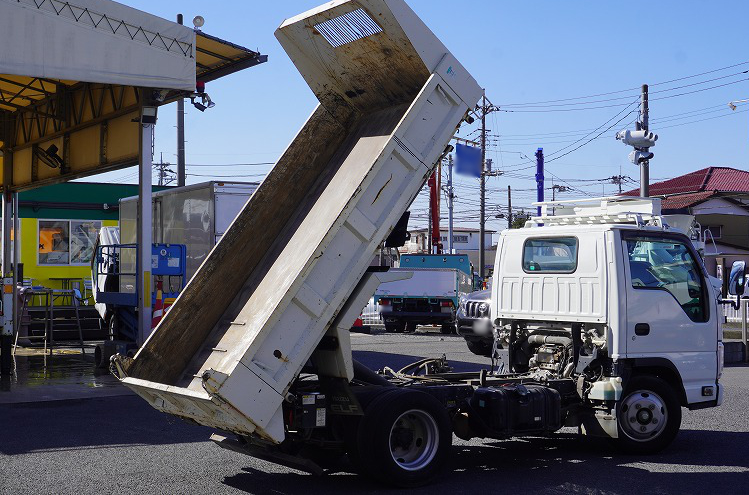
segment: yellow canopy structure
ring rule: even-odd
[[[108,171],[137,164],[139,155],[139,127],[132,122],[138,119],[142,105],[160,105],[194,94],[196,81],[208,82],[266,61],[266,55],[108,0],[80,0],[68,1],[0,0],[0,27],[4,40],[0,53],[0,182],[5,190],[16,191]]]

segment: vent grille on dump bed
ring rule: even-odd
[[[325,21],[314,26],[317,31],[334,47],[338,47],[378,33],[382,32],[382,28],[361,8],[355,10]]]

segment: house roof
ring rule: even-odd
[[[724,196],[734,196],[738,194],[749,194],[749,171],[746,171],[728,167],[708,167],[681,176],[652,184],[649,191],[651,196],[662,198],[661,209],[665,212],[673,212],[695,206],[713,197]],[[639,196],[639,189],[635,189],[622,194],[629,196]]]
[[[652,196],[657,196],[704,192],[709,191],[713,193],[722,192],[732,192],[749,193],[749,171],[746,171],[728,167],[709,167],[670,179],[652,184],[649,189]],[[639,188],[622,194],[632,196],[639,196]]]
[[[683,194],[662,198],[661,206],[662,210],[677,210],[695,206],[709,199],[716,194],[712,191]]]

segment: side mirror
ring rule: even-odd
[[[745,278],[746,263],[743,261],[735,261],[732,266],[729,278],[728,289],[729,294],[739,296],[743,295],[746,281]]]

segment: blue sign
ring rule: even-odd
[[[469,146],[458,143],[456,146],[456,155],[455,172],[456,174],[467,175],[474,177],[480,177],[482,172],[481,155],[481,149],[476,147]]]

